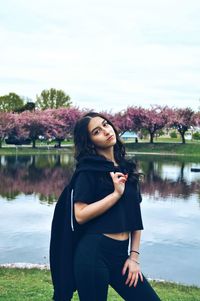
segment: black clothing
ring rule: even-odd
[[[76,166],[76,169],[72,178],[68,186],[67,185],[61,194],[55,207],[51,230],[50,251],[50,267],[53,285],[54,287],[54,294],[53,299],[56,301],[69,301],[73,297],[73,293],[76,289],[76,285],[73,270],[73,265],[74,255],[78,241],[79,241],[84,233],[85,229],[84,225],[79,225],[76,221],[73,210],[73,189],[75,181],[80,172],[85,172],[89,171],[103,173],[107,173],[115,170],[114,163],[99,156],[88,156],[81,159]]]
[[[122,270],[125,262],[128,257],[128,247],[129,239],[123,241],[110,238],[102,234],[84,234],[77,246],[74,259],[74,273],[77,284],[77,288],[80,301],[107,301],[108,286],[110,284],[117,293],[126,301],[158,301],[160,300],[156,293],[143,275],[143,282],[139,279],[136,287],[127,285],[125,285],[128,275],[128,268],[126,271],[125,275],[122,275]]]
[[[83,233],[83,228],[76,221],[73,214],[72,197],[73,186],[76,178],[80,171],[101,171],[103,172],[114,171],[113,163],[97,156],[88,156],[80,160],[76,166],[76,169],[70,183],[66,186],[61,194],[55,207],[53,218],[52,220],[49,256],[51,274],[54,290],[53,300],[58,301],[68,301],[72,299],[73,293],[76,289],[76,285],[73,273],[73,262],[74,254],[77,242],[79,241]]]
[[[85,230],[88,233],[117,233],[129,231],[142,230],[143,228],[140,206],[141,198],[140,192],[138,188],[138,184],[130,182],[128,179],[125,185],[125,189],[123,194],[121,198],[108,210],[106,212],[84,224]],[[93,203],[97,201],[102,199],[114,191],[114,187],[112,179],[109,173],[105,173],[103,181],[102,177],[102,173],[98,172],[90,171],[80,172],[76,179],[74,187],[74,202],[80,201],[88,204]],[[115,171],[123,172],[120,167],[116,168],[115,166]]]

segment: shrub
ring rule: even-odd
[[[193,139],[198,140],[200,140],[200,132],[195,132],[193,135]]]
[[[177,138],[177,133],[174,131],[170,133],[170,137],[173,138]]]

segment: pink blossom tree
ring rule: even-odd
[[[48,110],[44,111],[40,111],[38,110],[34,112],[25,111],[18,115],[17,122],[18,122],[16,126],[19,127],[19,135],[31,139],[33,148],[37,147],[36,146],[36,140],[39,139],[39,136],[43,136],[46,138],[51,138],[52,136],[57,134],[57,130],[55,125],[62,125],[60,121],[54,119],[52,115],[48,111]]]
[[[114,120],[113,122],[118,130],[120,136],[124,134],[126,131],[130,131],[133,127],[133,122],[132,118],[128,115],[126,111],[122,111],[117,113],[114,115]]]
[[[128,130],[133,130],[137,132],[138,132],[142,129],[146,129],[149,133],[150,137],[150,143],[153,143],[153,140],[155,135],[157,131],[163,128],[164,128],[168,121],[168,117],[169,109],[168,107],[154,106],[153,106],[149,109],[145,109],[141,107],[128,107],[126,111],[122,114],[120,113],[116,115],[116,121],[120,129],[121,129],[122,133]]]
[[[142,122],[145,116],[144,110],[142,107],[138,107],[130,106],[125,110],[115,114],[114,117],[114,122],[120,133],[120,135],[121,135],[127,131],[133,131],[137,132],[141,130],[142,126]]]
[[[98,112],[104,116],[113,123],[115,122],[114,115],[111,111],[107,111],[105,110]]]
[[[194,113],[192,120],[193,118],[193,125],[197,127],[200,127],[200,112],[195,112],[197,113]]]
[[[0,112],[0,148],[2,147],[2,143],[6,137],[6,135],[7,137],[12,129],[13,129],[14,125],[14,114],[10,113]]]
[[[75,107],[71,107],[67,108],[61,108],[54,110],[49,110],[47,111],[51,114],[55,121],[55,124],[58,120],[58,123],[54,125],[54,130],[55,128],[56,132],[54,135],[57,142],[58,140],[58,144],[59,148],[61,146],[61,142],[65,140],[66,138],[70,138],[73,134],[73,130],[76,122],[84,113],[84,111],[81,111],[79,108]]]
[[[177,109],[174,109],[172,114],[171,114],[169,123],[171,127],[173,127],[177,129],[180,134],[182,139],[182,143],[185,144],[185,132],[190,128],[195,125],[194,115],[194,111],[190,108],[183,108],[185,109],[179,108],[175,108]]]
[[[13,113],[13,124],[11,130],[9,131],[8,138],[9,138],[16,140],[23,141],[27,139],[28,137],[27,138],[27,133],[23,127],[22,126],[21,120],[19,118],[20,114],[16,113]]]
[[[167,106],[163,107],[156,105],[157,106],[153,106],[149,109],[144,109],[143,113],[142,128],[146,129],[149,133],[150,137],[150,143],[151,143],[155,142],[153,141],[156,133],[157,132],[162,129],[168,124],[169,118],[169,114],[170,110]]]

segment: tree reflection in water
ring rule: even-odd
[[[190,177],[187,175],[191,172],[190,169],[190,163],[182,162],[169,162],[155,161],[149,160],[151,161],[145,160],[147,161],[142,161],[138,162],[139,165],[144,174],[144,180],[141,185],[142,194],[143,193],[147,194],[155,198],[160,198],[165,199],[171,197],[179,198],[184,199],[188,199],[191,194],[195,193],[199,195],[199,201],[200,199],[200,173],[198,179],[193,180],[189,180]]]
[[[66,154],[63,161],[61,155],[52,156],[48,156],[28,156],[12,157],[10,156],[0,157],[1,166],[0,167],[0,195],[8,200],[13,200],[22,193],[26,195],[33,194],[37,194],[41,202],[49,203],[50,204],[57,200],[57,199],[64,187],[69,181],[70,178],[73,171],[74,163],[72,156],[71,157],[67,156],[67,161],[66,159]]]
[[[69,181],[73,172],[74,166],[74,160],[72,155],[64,154],[66,155],[47,155],[17,156],[0,156],[0,195],[8,200],[13,200],[22,193],[26,195],[33,194],[37,194],[40,201],[51,204],[57,200],[64,187]],[[199,195],[199,201],[200,199],[200,173],[198,178],[191,179],[189,176],[191,163],[171,161],[157,161],[146,158],[138,161],[139,166],[145,176],[141,187],[142,193],[151,196],[155,199],[160,198],[165,199],[171,197],[188,199],[191,194],[195,193]]]

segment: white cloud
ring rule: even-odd
[[[0,76],[1,82],[0,91],[1,95],[12,91],[33,98],[44,89],[52,87],[63,89],[72,97],[72,101],[81,107],[92,107],[98,110],[107,109],[120,110],[131,104],[146,106],[157,103],[163,105],[192,106],[195,110],[199,105],[199,88],[200,66],[199,55],[200,41],[198,12],[200,8],[200,2],[193,0],[189,1],[155,0],[150,1],[118,0],[87,0],[83,1],[79,0],[68,1],[64,0],[45,0],[30,2],[23,0],[9,0],[2,4],[0,19],[1,53],[0,61],[1,71]]]

